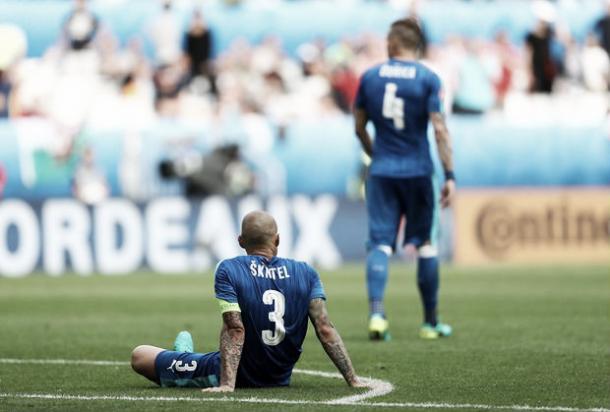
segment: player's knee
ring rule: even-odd
[[[438,256],[438,251],[436,247],[430,244],[424,244],[418,248],[418,253],[419,257],[424,258],[433,258]]]
[[[133,349],[131,356],[131,366],[134,371],[138,373],[142,373],[146,357],[145,354],[147,350],[147,345],[140,345]]]
[[[156,372],[155,368],[156,358],[159,353],[163,351],[163,349],[149,345],[140,345],[133,349],[131,357],[131,365],[133,370],[137,373],[157,383]]]

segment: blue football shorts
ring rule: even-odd
[[[369,228],[368,248],[383,245],[391,246],[394,250],[402,216],[406,218],[404,237],[404,244],[412,244],[417,247],[429,241],[436,242],[432,235],[436,225],[437,206],[438,202],[435,196],[433,178],[429,176],[406,178],[399,178],[376,176],[369,176],[366,185],[366,198]]]
[[[204,353],[194,353],[178,352],[166,350],[158,354],[155,361],[155,367],[158,384],[163,387],[196,387],[201,388],[219,386],[220,376],[220,356],[219,352]]]

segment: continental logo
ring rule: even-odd
[[[502,259],[513,249],[521,249],[533,247],[558,247],[567,249],[577,247],[598,247],[604,244],[610,246],[610,205],[600,211],[599,204],[594,208],[584,204],[575,205],[566,199],[550,202],[542,202],[536,203],[536,199],[531,199],[528,203],[532,206],[526,209],[521,204],[517,207],[508,201],[499,199],[492,199],[482,205],[476,217],[476,241],[483,252],[492,259]]]

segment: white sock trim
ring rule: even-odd
[[[391,256],[393,253],[392,247],[387,245],[378,245],[374,248],[378,249],[384,253],[388,256]]]
[[[419,255],[419,257],[424,258],[431,258],[436,257],[438,256],[438,252],[436,247],[431,245],[423,245],[418,249]]]

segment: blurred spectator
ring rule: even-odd
[[[303,76],[296,90],[296,97],[297,110],[302,117],[309,118],[317,116],[329,106],[320,104],[330,95],[332,91],[321,49],[323,46],[319,41],[318,44],[308,43],[300,46],[297,51],[301,60],[301,67]]]
[[[81,201],[87,204],[95,204],[103,200],[109,196],[109,187],[105,177],[101,170],[96,167],[94,155],[92,148],[88,147],[84,152],[80,163],[75,172],[72,185],[73,195]]]
[[[0,118],[5,118],[9,117],[15,112],[14,108],[16,107],[13,78],[13,70],[18,63],[24,56],[27,50],[27,39],[23,30],[18,26],[11,24],[0,24]]]
[[[25,31],[20,27],[14,24],[8,23],[0,23],[0,70],[7,71],[11,68],[24,57],[27,51],[27,37]]]
[[[127,77],[136,77],[136,72],[145,72],[148,77],[149,67],[148,60],[143,50],[143,45],[141,39],[136,37],[128,39],[125,47],[121,48],[119,39],[110,32],[102,30],[99,35],[98,47],[100,58],[100,74],[119,85],[125,82]]]
[[[502,31],[496,34],[494,41],[495,55],[498,60],[499,72],[495,81],[496,103],[497,107],[502,108],[507,95],[513,85],[513,78],[515,67],[515,61],[517,61],[518,51],[511,43],[506,33]]]
[[[359,82],[358,78],[351,68],[347,65],[342,65],[333,70],[331,76],[332,94],[336,105],[345,113],[350,113],[356,96]]]
[[[609,90],[610,70],[610,57],[600,45],[597,39],[594,35],[589,35],[587,39],[586,44],[581,53],[582,58],[581,63],[583,80],[588,89],[595,92],[605,92]]]
[[[549,22],[541,19],[537,23],[535,29],[526,36],[526,43],[531,77],[530,88],[530,92],[548,93],[552,92],[554,80],[557,74],[557,69],[551,55],[551,47],[553,36],[553,31]]]
[[[7,77],[9,77],[3,72],[5,71],[0,70],[0,118],[6,118],[10,117],[11,96],[11,92],[12,86]]]
[[[285,186],[286,172],[284,166],[272,152],[275,142],[275,138],[269,120],[261,113],[260,108],[250,101],[246,101],[242,106],[242,112],[241,121],[246,140],[242,144],[242,152],[245,159],[253,166],[256,177],[255,187],[258,193],[267,196],[278,194],[284,194],[286,189]]]
[[[327,47],[323,54],[324,61],[328,68],[332,90],[332,97],[336,105],[345,113],[350,113],[357,91],[359,80],[350,63],[354,60],[354,50],[348,38],[343,40]]]
[[[1,163],[0,165],[0,199],[1,199],[4,192],[5,187],[8,179],[7,176],[7,174],[3,165]]]
[[[98,19],[92,12],[88,10],[87,4],[87,0],[75,0],[73,11],[69,14],[64,23],[64,33],[69,44],[70,49],[75,50],[81,50],[89,47],[95,37],[98,27]]]
[[[494,96],[493,85],[490,70],[485,66],[480,54],[481,45],[476,41],[466,41],[466,54],[461,62],[459,69],[459,84],[454,96],[453,111],[457,114],[482,114],[494,106]]]
[[[190,26],[188,31],[185,35],[183,44],[184,50],[189,59],[190,67],[190,74],[192,78],[201,77],[207,79],[209,86],[209,90],[216,94],[216,90],[212,64],[212,50],[213,40],[212,33],[207,24],[200,11],[196,10],[193,14]]]
[[[606,0],[606,11],[605,15],[598,20],[595,25],[594,29],[599,38],[599,42],[609,56],[610,56],[610,0]]]
[[[153,44],[155,55],[156,65],[160,66],[167,65],[171,65],[175,63],[181,58],[182,54],[180,46],[181,44],[181,30],[178,19],[173,10],[172,4],[172,0],[164,0],[162,4],[162,9],[160,13],[151,20],[148,30],[150,38]]]
[[[173,117],[177,115],[179,110],[178,101],[181,92],[188,83],[188,74],[183,64],[179,62],[170,65],[165,65],[158,68],[155,72],[153,77],[155,89],[155,106],[159,115]]]
[[[563,74],[568,83],[572,87],[579,87],[582,82],[582,69],[581,65],[582,55],[582,50],[585,46],[581,46],[568,31],[562,36],[563,40],[565,53],[563,65]]]
[[[555,66],[558,79],[561,78],[560,86],[555,88],[555,92],[568,89],[575,86],[578,87],[582,82],[580,66],[582,42],[580,43],[575,39],[569,27],[562,21],[558,21],[554,26],[554,35],[551,42],[551,57]]]

